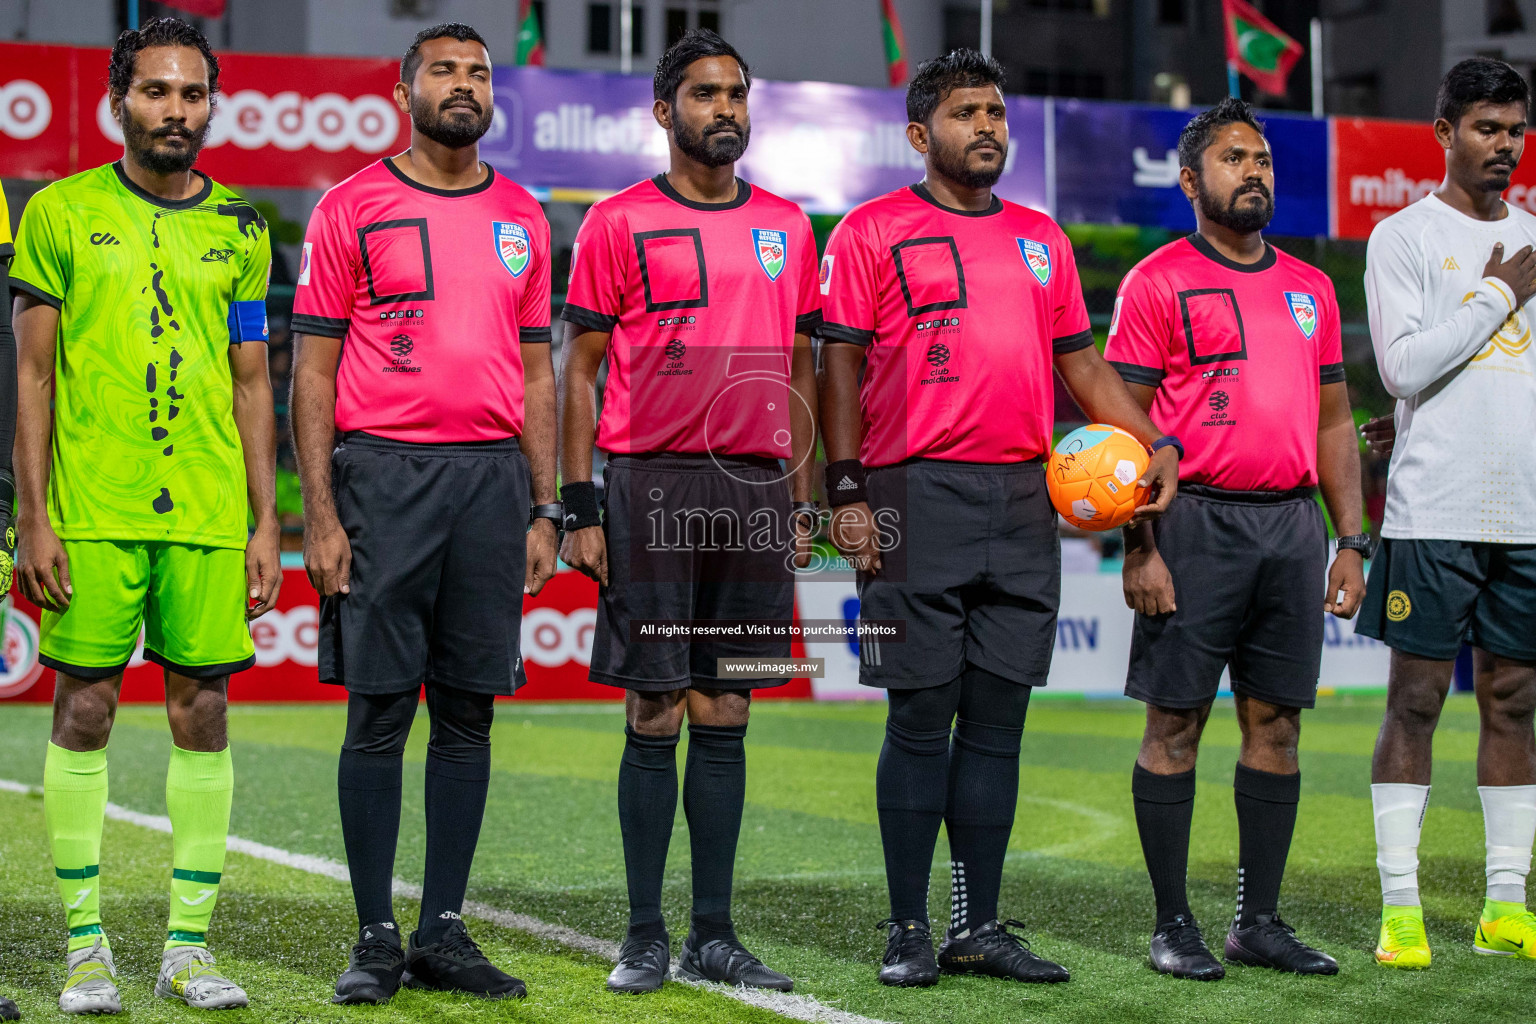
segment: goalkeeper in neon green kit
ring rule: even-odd
[[[57,182],[34,196],[23,213],[10,280],[18,349],[18,586],[42,608],[40,660],[57,671],[54,719],[44,772],[44,808],[54,865],[69,927],[67,978],[58,1004],[67,1013],[116,1013],[121,1008],[111,947],[101,925],[99,857],[107,792],[107,746],[122,677],[143,626],[145,658],[163,666],[173,744],[165,794],[173,834],[168,935],[154,992],[203,1009],[245,1006],[247,995],[216,968],[205,939],[222,877],[233,784],[226,734],[226,681],[254,661],[247,620],[272,608],[281,579],[274,495],[274,407],[267,371],[265,306],[271,246],[265,223],[250,204],[191,168],[206,137],[218,85],[218,64],[201,33],[168,17],[120,35],[108,71],[111,104],[126,141],[122,160]],[[246,504],[255,513],[255,533],[247,537]]]

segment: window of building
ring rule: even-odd
[[[1054,69],[1025,69],[1024,80],[1024,92],[1030,95],[1088,99],[1104,99],[1107,95],[1107,79],[1105,73],[1094,71],[1086,71],[1074,68]]]
[[[718,0],[672,0],[665,9],[663,21],[667,47],[675,42],[691,28],[707,29],[718,32],[720,27]]]
[[[1186,0],[1159,0],[1158,7],[1158,20],[1160,24],[1174,26],[1185,24],[1187,16],[1186,5]]]
[[[616,25],[614,6],[609,3],[589,3],[587,7],[587,52],[595,54],[610,53],[615,51],[614,41]]]

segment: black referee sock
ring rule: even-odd
[[[449,762],[435,755],[429,750],[426,763],[425,806],[427,841],[418,944],[424,946],[439,941],[462,910],[467,883],[482,824],[490,776],[490,752],[487,746],[479,763]]]
[[[912,691],[890,690],[886,733],[877,768],[876,785],[877,807],[891,908],[891,918],[928,922],[928,893],[935,845],[945,812],[950,726],[958,699],[959,679],[943,686]]]
[[[643,735],[626,725],[626,743],[618,776],[618,810],[623,843],[630,909],[629,938],[648,937],[664,933],[661,905],[662,883],[678,800],[676,749],[680,735],[658,736]]]
[[[391,899],[393,868],[398,839],[401,808],[403,755],[397,754],[368,754],[342,748],[338,769],[338,793],[344,843],[359,922],[363,924],[394,922]]]
[[[1014,820],[1018,795],[1020,748],[1030,689],[970,665],[962,677],[962,696],[949,756],[945,824],[951,848],[952,893],[950,931],[956,934],[998,918],[998,900],[1006,851]]]
[[[1265,772],[1237,763],[1234,786],[1240,842],[1238,898],[1236,921],[1237,927],[1251,927],[1259,915],[1274,915],[1294,830],[1300,791],[1300,773],[1283,775]]]
[[[683,789],[684,812],[689,826],[692,867],[692,931],[701,938],[731,936],[730,913],[734,864],[745,796],[746,760],[744,741],[748,726],[710,726],[690,723]]]
[[[426,854],[418,942],[422,947],[440,941],[462,910],[467,883],[482,824],[491,771],[490,730],[494,717],[494,697],[429,683],[426,698],[433,725],[427,751],[425,781]]]
[[[1158,926],[1169,923],[1179,915],[1194,919],[1188,903],[1186,886],[1189,844],[1196,785],[1195,770],[1165,775],[1153,773],[1138,763],[1133,770],[1132,784],[1133,802],[1138,831],[1156,902],[1156,922]]]

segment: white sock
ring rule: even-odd
[[[1490,900],[1524,904],[1526,877],[1530,870],[1533,844],[1536,840],[1536,785],[1494,787],[1478,786],[1485,819],[1487,896]]]
[[[1411,784],[1389,783],[1371,785],[1377,847],[1377,860],[1384,905],[1420,906],[1417,875],[1418,863],[1417,853],[1423,820],[1431,787]]]

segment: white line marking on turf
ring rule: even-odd
[[[814,996],[731,987],[721,984],[696,984],[733,1000],[809,1024],[889,1024],[821,1003]],[[470,900],[463,906],[464,914],[617,962],[619,944],[583,934],[571,928]],[[351,880],[347,866],[331,859],[289,851],[231,835],[227,839],[228,850],[304,872],[344,882]],[[172,824],[167,816],[146,814],[108,802],[105,817],[168,834]],[[26,795],[41,793],[40,788],[0,778],[0,790]],[[398,879],[393,882],[394,893],[419,900],[422,888]]]

